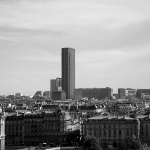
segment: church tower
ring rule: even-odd
[[[0,150],[5,150],[5,114],[0,106]]]

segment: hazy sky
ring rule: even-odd
[[[37,90],[46,91],[50,89],[49,80],[61,76],[61,47],[73,47],[76,51],[76,88],[84,87],[112,87],[115,93],[119,87],[144,88],[150,88],[150,0],[65,0],[0,0],[0,95],[14,94],[18,92],[28,95],[33,95]]]

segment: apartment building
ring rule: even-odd
[[[110,115],[104,116],[100,115],[102,116],[98,116],[90,118],[86,120],[85,119],[83,124],[84,128],[84,136],[88,136],[89,135],[95,137],[96,137],[97,141],[101,144],[102,147],[107,148],[109,144],[110,145],[114,145],[115,144],[120,147],[126,147],[125,139],[129,136],[133,136],[133,134],[138,138],[139,138],[140,132],[140,123],[138,119],[132,118],[125,116],[112,116]]]
[[[10,113],[6,115],[5,124],[5,129],[6,139],[5,141],[6,145],[20,145],[24,144],[24,125],[23,127],[24,117],[20,114],[14,113]]]
[[[146,144],[150,145],[150,116],[149,115],[147,116],[138,116],[138,118],[140,121],[140,139],[142,143],[148,143]]]
[[[5,114],[1,108],[0,106],[0,150],[5,150]]]
[[[73,133],[75,138],[75,136],[80,136],[79,125],[80,124],[76,123],[76,128],[74,128],[75,123],[73,123],[69,114],[67,111],[63,111],[59,109],[58,109],[54,111],[50,111],[46,110],[42,112],[36,112],[20,114],[15,113],[7,114],[6,119],[6,126],[5,130],[6,134],[6,145],[30,145],[35,146],[33,145],[38,145],[41,143],[46,143],[50,145],[54,145],[67,144],[67,140]]]
[[[27,145],[38,145],[38,143],[42,143],[43,141],[43,135],[44,137],[43,132],[44,132],[43,127],[43,125],[44,121],[43,123],[44,114],[41,112],[36,112],[32,113],[27,113],[23,115],[22,114],[23,120],[24,121],[22,125],[24,129],[23,138],[24,136],[24,144]]]
[[[71,119],[69,113],[64,111],[61,114],[61,111],[59,110],[55,113],[51,113],[48,111],[45,112],[44,119],[43,118],[44,124],[44,141],[47,143],[56,143],[58,145],[59,143],[63,143],[67,142],[66,139],[67,134],[64,133],[67,133],[69,125],[71,125],[72,124]]]

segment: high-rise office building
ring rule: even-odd
[[[62,48],[62,90],[66,92],[66,98],[69,99],[74,99],[75,83],[75,49],[71,48]]]
[[[50,95],[52,99],[52,94],[53,92],[57,92],[62,90],[62,79],[61,78],[57,78],[55,79],[51,79],[50,82]]]

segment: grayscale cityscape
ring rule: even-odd
[[[112,1],[92,0],[74,1],[64,0],[60,1],[46,0],[0,0],[0,86],[0,150],[150,150],[150,84],[149,80],[150,70],[150,50],[150,16],[150,2],[146,0],[121,1],[117,0]]]

